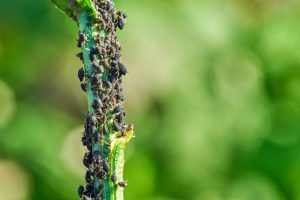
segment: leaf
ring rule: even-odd
[[[51,0],[52,3],[55,4],[56,7],[68,16],[73,17],[75,13],[75,15],[79,15],[84,12],[86,11],[87,12],[91,15],[89,16],[95,17],[96,15],[96,11],[91,1],[92,0]]]

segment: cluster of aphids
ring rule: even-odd
[[[78,77],[81,83],[81,89],[86,92],[90,88],[94,98],[91,102],[92,110],[86,114],[84,129],[82,140],[83,145],[87,147],[88,151],[83,158],[83,163],[87,170],[85,178],[87,183],[86,186],[79,186],[78,191],[80,198],[90,200],[99,200],[104,199],[103,194],[103,184],[104,180],[108,179],[114,183],[116,187],[124,187],[128,184],[115,175],[117,174],[111,170],[110,164],[107,159],[110,144],[108,134],[116,134],[117,137],[124,137],[131,126],[124,123],[124,119],[126,114],[123,110],[123,104],[124,98],[122,94],[123,90],[121,86],[123,76],[127,74],[127,68],[120,62],[121,52],[121,47],[118,41],[115,33],[118,28],[122,30],[125,24],[126,16],[125,12],[117,12],[114,7],[113,3],[109,0],[100,0],[92,2],[97,11],[97,18],[88,20],[86,26],[93,27],[93,38],[88,38],[86,32],[79,32],[78,41],[78,47],[84,48],[88,40],[93,40],[93,47],[89,50],[89,61],[84,61],[84,57],[82,52],[76,55],[84,62],[85,67],[78,70]],[[87,70],[87,65],[92,65],[91,70]],[[98,145],[105,148],[93,148]]]

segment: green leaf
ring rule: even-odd
[[[71,4],[72,0],[51,0],[52,3],[55,4],[56,7],[67,15],[71,17],[72,17],[75,15],[79,15],[83,12],[88,12],[90,16],[95,17],[96,15],[96,11],[91,1],[92,0],[73,0],[73,4],[72,2]]]

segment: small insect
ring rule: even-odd
[[[121,31],[124,27],[125,25],[125,19],[122,17],[118,19],[117,25]]]
[[[104,106],[103,105],[103,104],[101,100],[97,98],[98,99],[94,99],[92,106],[95,110],[96,109]]]
[[[81,83],[80,85],[82,90],[85,92],[87,91],[86,87],[84,83]]]
[[[100,136],[100,132],[97,131],[94,135],[94,139],[96,143],[100,141],[101,137]]]
[[[91,182],[92,180],[92,173],[89,171],[87,171],[85,177],[86,182]]]
[[[105,179],[106,175],[107,174],[103,171],[100,171],[100,172],[96,174],[97,178],[102,179],[100,180]]]
[[[91,75],[90,81],[92,86],[94,86],[98,85],[99,81],[99,78],[97,76],[93,75],[92,77]]]
[[[84,42],[85,38],[85,34],[83,32],[79,32],[78,37],[78,42],[77,47],[81,48],[79,47],[81,47],[83,42]]]
[[[125,65],[121,63],[119,63],[119,66],[120,74],[124,76],[127,74],[127,70]]]
[[[97,62],[93,61],[92,64],[92,66],[96,69],[98,69],[99,68],[99,64]]]
[[[101,161],[102,158],[100,152],[99,151],[95,151],[94,153],[93,151],[93,161],[97,163]]]
[[[113,183],[116,183],[117,182],[117,178],[116,173],[113,173],[111,179]]]
[[[105,172],[109,172],[110,170],[110,165],[108,161],[107,160],[103,160],[103,169]]]
[[[110,81],[105,81],[103,82],[105,86],[105,87],[111,89],[112,87],[112,85]]]
[[[121,130],[121,127],[117,124],[118,123],[114,121],[112,125],[113,130],[117,132],[117,131]]]
[[[89,56],[90,61],[94,61],[94,52],[92,51],[90,51]]]
[[[83,53],[81,52],[75,55],[78,57],[82,62],[83,60]]]
[[[122,105],[119,105],[115,107],[112,112],[113,114],[118,113],[122,111],[123,107]]]
[[[125,181],[120,181],[118,184],[119,186],[124,188],[125,187],[127,186],[127,182]]]
[[[100,54],[101,52],[101,48],[99,46],[95,46],[93,50],[95,54]]]
[[[93,126],[97,126],[99,122],[98,121],[97,117],[94,115],[91,117],[91,125]]]
[[[103,59],[102,62],[103,66],[107,68],[109,67],[108,61],[105,59]]]
[[[81,184],[78,188],[78,194],[81,199],[84,191],[84,188]]]
[[[125,12],[123,11],[118,11],[117,15],[118,15],[124,18],[125,20],[127,17],[127,16]]]
[[[99,74],[100,72],[101,74],[104,73],[104,69],[102,65],[98,65]]]
[[[80,81],[81,83],[83,81],[84,77],[84,69],[82,68],[80,68],[78,72],[78,78]]]
[[[87,137],[83,136],[82,139],[83,146],[87,146],[89,143],[89,139]]]

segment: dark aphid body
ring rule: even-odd
[[[106,173],[103,171],[101,171],[96,174],[96,175],[98,179],[105,179],[106,177]]]
[[[95,75],[93,75],[90,79],[91,84],[92,86],[96,86],[99,82],[99,78]]]
[[[78,194],[80,198],[82,197],[84,190],[84,186],[80,185],[78,188]]]
[[[105,172],[109,172],[110,170],[110,165],[108,161],[107,160],[103,160],[103,169]]]
[[[119,186],[125,188],[127,186],[127,182],[125,181],[120,181],[118,184]]]
[[[113,130],[117,132],[121,130],[121,128],[116,121],[114,121],[112,126]]]
[[[117,106],[113,109],[112,113],[118,113],[122,111],[123,107],[124,106],[119,105]]]
[[[86,92],[87,91],[86,87],[84,83],[82,83],[80,84],[82,91]]]
[[[117,181],[117,177],[116,173],[113,173],[111,179],[113,183],[116,183]]]
[[[119,66],[120,74],[124,76],[125,75],[127,74],[127,70],[125,65],[121,63],[119,63]]]
[[[82,68],[80,68],[78,72],[78,78],[80,81],[81,83],[83,81],[84,77],[84,69]]]
[[[81,48],[83,41],[84,43],[85,38],[85,34],[83,32],[79,32],[78,37],[78,42],[77,47]]]
[[[117,23],[117,24],[120,30],[121,29],[122,30],[124,28],[125,24],[125,20],[123,18],[119,18],[118,22]]]
[[[92,174],[89,170],[88,172],[87,170],[85,178],[86,182],[91,182],[92,180]]]
[[[82,62],[83,60],[83,53],[81,52],[75,55],[78,57]]]

